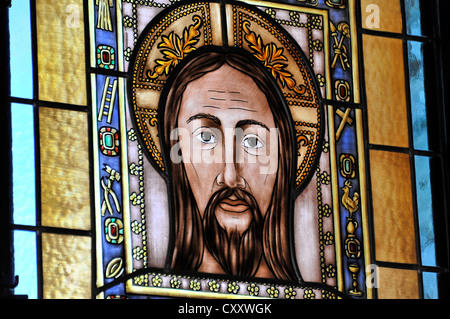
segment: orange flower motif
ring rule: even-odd
[[[272,43],[265,45],[260,36],[258,36],[253,32],[249,30],[250,22],[244,20],[243,25],[243,29],[245,33],[245,40],[249,43],[255,57],[262,62],[263,62],[264,66],[270,70],[272,75],[275,79],[279,80],[282,86],[283,87],[287,86],[289,89],[294,91],[299,94],[304,94],[307,88],[303,85],[297,86],[292,74],[285,70],[287,66],[287,60],[283,53],[283,48],[278,49],[274,43]]]
[[[195,50],[195,45],[198,43],[200,34],[199,29],[202,23],[200,16],[194,16],[193,18],[194,24],[184,29],[183,38],[172,32],[167,36],[162,36],[162,41],[157,47],[164,49],[160,52],[164,53],[164,58],[156,60],[157,65],[152,73],[149,69],[146,74],[151,78],[154,79],[163,73],[168,75],[171,70],[178,65],[179,62],[185,58],[187,54]]]

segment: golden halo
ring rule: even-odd
[[[158,110],[161,94],[168,78],[176,66],[194,51],[205,46],[224,46],[241,48],[251,53],[255,59],[261,62],[273,76],[280,88],[288,105],[293,121],[297,145],[297,162],[295,186],[298,190],[306,183],[314,172],[321,150],[321,143],[323,135],[323,111],[313,75],[300,48],[283,30],[266,15],[256,8],[246,4],[233,2],[222,4],[213,0],[177,4],[167,9],[157,16],[144,31],[136,48],[130,66],[130,77],[129,90],[132,112],[138,133],[155,167],[164,174],[165,170],[158,133]]]

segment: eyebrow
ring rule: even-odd
[[[264,124],[258,121],[254,120],[253,120],[247,119],[249,120],[241,120],[236,124],[236,128],[241,127],[248,125],[256,125],[260,126],[264,128],[268,131],[269,131],[269,128]]]
[[[220,119],[213,115],[205,113],[200,113],[190,117],[186,122],[188,124],[193,121],[199,119],[207,119],[212,121],[218,125],[219,125],[220,127],[221,123]],[[255,120],[248,119],[246,120],[241,120],[236,124],[236,128],[239,128],[248,125],[257,125],[262,127],[269,131],[269,128],[264,124],[260,122]]]
[[[219,118],[210,114],[204,113],[200,113],[190,117],[186,122],[188,124],[193,121],[199,119],[206,119],[210,120],[220,126],[221,124],[221,122]]]

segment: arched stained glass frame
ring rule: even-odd
[[[427,15],[439,6],[435,3],[426,9],[422,1],[345,0],[261,1],[88,0],[50,1],[24,1],[20,11],[14,2],[9,10],[11,69],[8,116],[12,134],[12,235],[15,271],[23,279],[14,292],[34,298],[143,298],[152,297],[309,299],[436,298],[446,293],[438,282],[447,276],[445,229],[438,224],[446,218],[447,175],[445,142],[436,137],[444,130],[439,111],[444,100],[433,97],[441,93],[430,81],[441,82],[441,75],[431,62],[438,53],[436,28],[426,25]],[[249,140],[261,146],[276,144],[276,169],[256,156]],[[186,138],[202,150],[190,154],[183,141],[187,136],[171,136],[183,128],[204,131]],[[190,88],[205,78],[211,79],[192,98],[203,105],[200,113],[188,99]],[[256,128],[277,132],[261,144]],[[25,266],[24,242],[32,245],[31,266]],[[226,71],[235,77],[217,81],[217,73]],[[238,161],[236,143],[245,151],[242,163]],[[238,186],[227,187],[231,172]],[[268,173],[249,173],[260,165]],[[15,24],[25,21],[27,27],[16,31]],[[231,128],[234,144],[226,136]],[[259,111],[265,101],[269,101],[265,111]],[[215,153],[213,163],[204,160]],[[231,232],[231,224],[242,232]]]
[[[313,134],[324,140],[306,139],[306,154],[313,152],[320,154],[320,163],[312,172],[312,178],[296,200],[293,220],[295,233],[295,255],[303,279],[310,283],[310,287],[302,282],[289,282],[266,278],[228,278],[222,274],[170,271],[166,262],[169,247],[174,235],[170,232],[169,203],[171,196],[166,194],[164,168],[158,145],[158,96],[172,64],[170,53],[180,55],[182,48],[194,51],[204,46],[229,47],[242,47],[255,57],[264,50],[279,54],[281,63],[277,65],[276,56],[261,58],[264,65],[280,67],[280,72],[274,74],[292,110],[307,112],[308,105],[303,106],[301,95],[283,82],[282,76],[299,84],[306,79],[292,77],[295,60],[287,45],[296,45],[311,69],[310,84],[301,83],[319,89],[319,103],[324,100],[347,102],[359,101],[359,84],[353,85],[357,67],[356,29],[349,24],[354,21],[355,7],[352,3],[339,6],[331,4],[298,6],[287,4],[264,2],[220,3],[215,1],[178,3],[170,7],[163,3],[124,3],[112,9],[111,21],[117,20],[116,36],[111,37],[111,30],[91,27],[91,63],[92,68],[105,69],[105,60],[112,62],[112,57],[117,58],[117,66],[110,63],[109,68],[122,72],[128,71],[129,78],[98,73],[92,82],[93,102],[98,112],[94,114],[94,145],[107,145],[106,136],[116,137],[116,143],[123,146],[121,154],[112,149],[99,154],[97,172],[100,183],[97,187],[100,194],[106,194],[108,185],[124,203],[110,211],[104,211],[105,201],[114,204],[112,199],[100,195],[102,202],[96,214],[102,253],[97,263],[103,272],[109,270],[111,262],[123,264],[124,275],[132,277],[128,281],[105,290],[106,295],[123,295],[127,292],[177,296],[240,297],[265,297],[277,295],[287,297],[337,297],[334,291],[353,292],[354,297],[366,296],[364,250],[363,228],[365,215],[359,204],[361,159],[358,154],[358,137],[362,141],[362,125],[357,119],[361,111],[348,108],[339,111],[329,104],[318,115],[325,125],[309,124],[293,113],[296,135],[299,140]],[[126,92],[127,81],[135,81],[132,73],[161,72],[155,80],[144,75],[145,85],[139,82]],[[106,112],[104,97],[117,88],[115,107]],[[342,202],[338,182],[353,205],[350,214]],[[100,7],[91,6],[91,26],[100,20]],[[101,286],[109,287],[115,280],[108,273],[100,278]],[[124,233],[116,239],[111,239],[112,223]],[[336,255],[335,242],[344,242],[342,255]],[[341,55],[329,54],[333,45],[342,47]],[[137,60],[140,56],[148,61],[143,72]],[[347,149],[338,150],[337,134]],[[307,237],[298,233],[305,232],[308,226],[315,230]],[[302,164],[303,156],[298,163],[310,168],[314,162]],[[181,43],[191,43],[192,48],[177,46]],[[314,133],[314,127],[323,129],[326,133]],[[110,173],[120,178],[110,178],[106,185]],[[300,185],[302,175],[298,173],[297,180]],[[351,234],[346,230],[352,225]],[[135,271],[141,274],[133,277]],[[134,94],[127,99],[126,94]]]

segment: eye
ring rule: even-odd
[[[208,131],[205,131],[201,132],[194,137],[204,144],[213,144],[217,142],[217,139],[213,133]]]
[[[263,142],[260,140],[258,136],[251,134],[246,136],[245,136],[242,142],[242,144],[245,148],[250,149],[258,149],[264,146]]]

